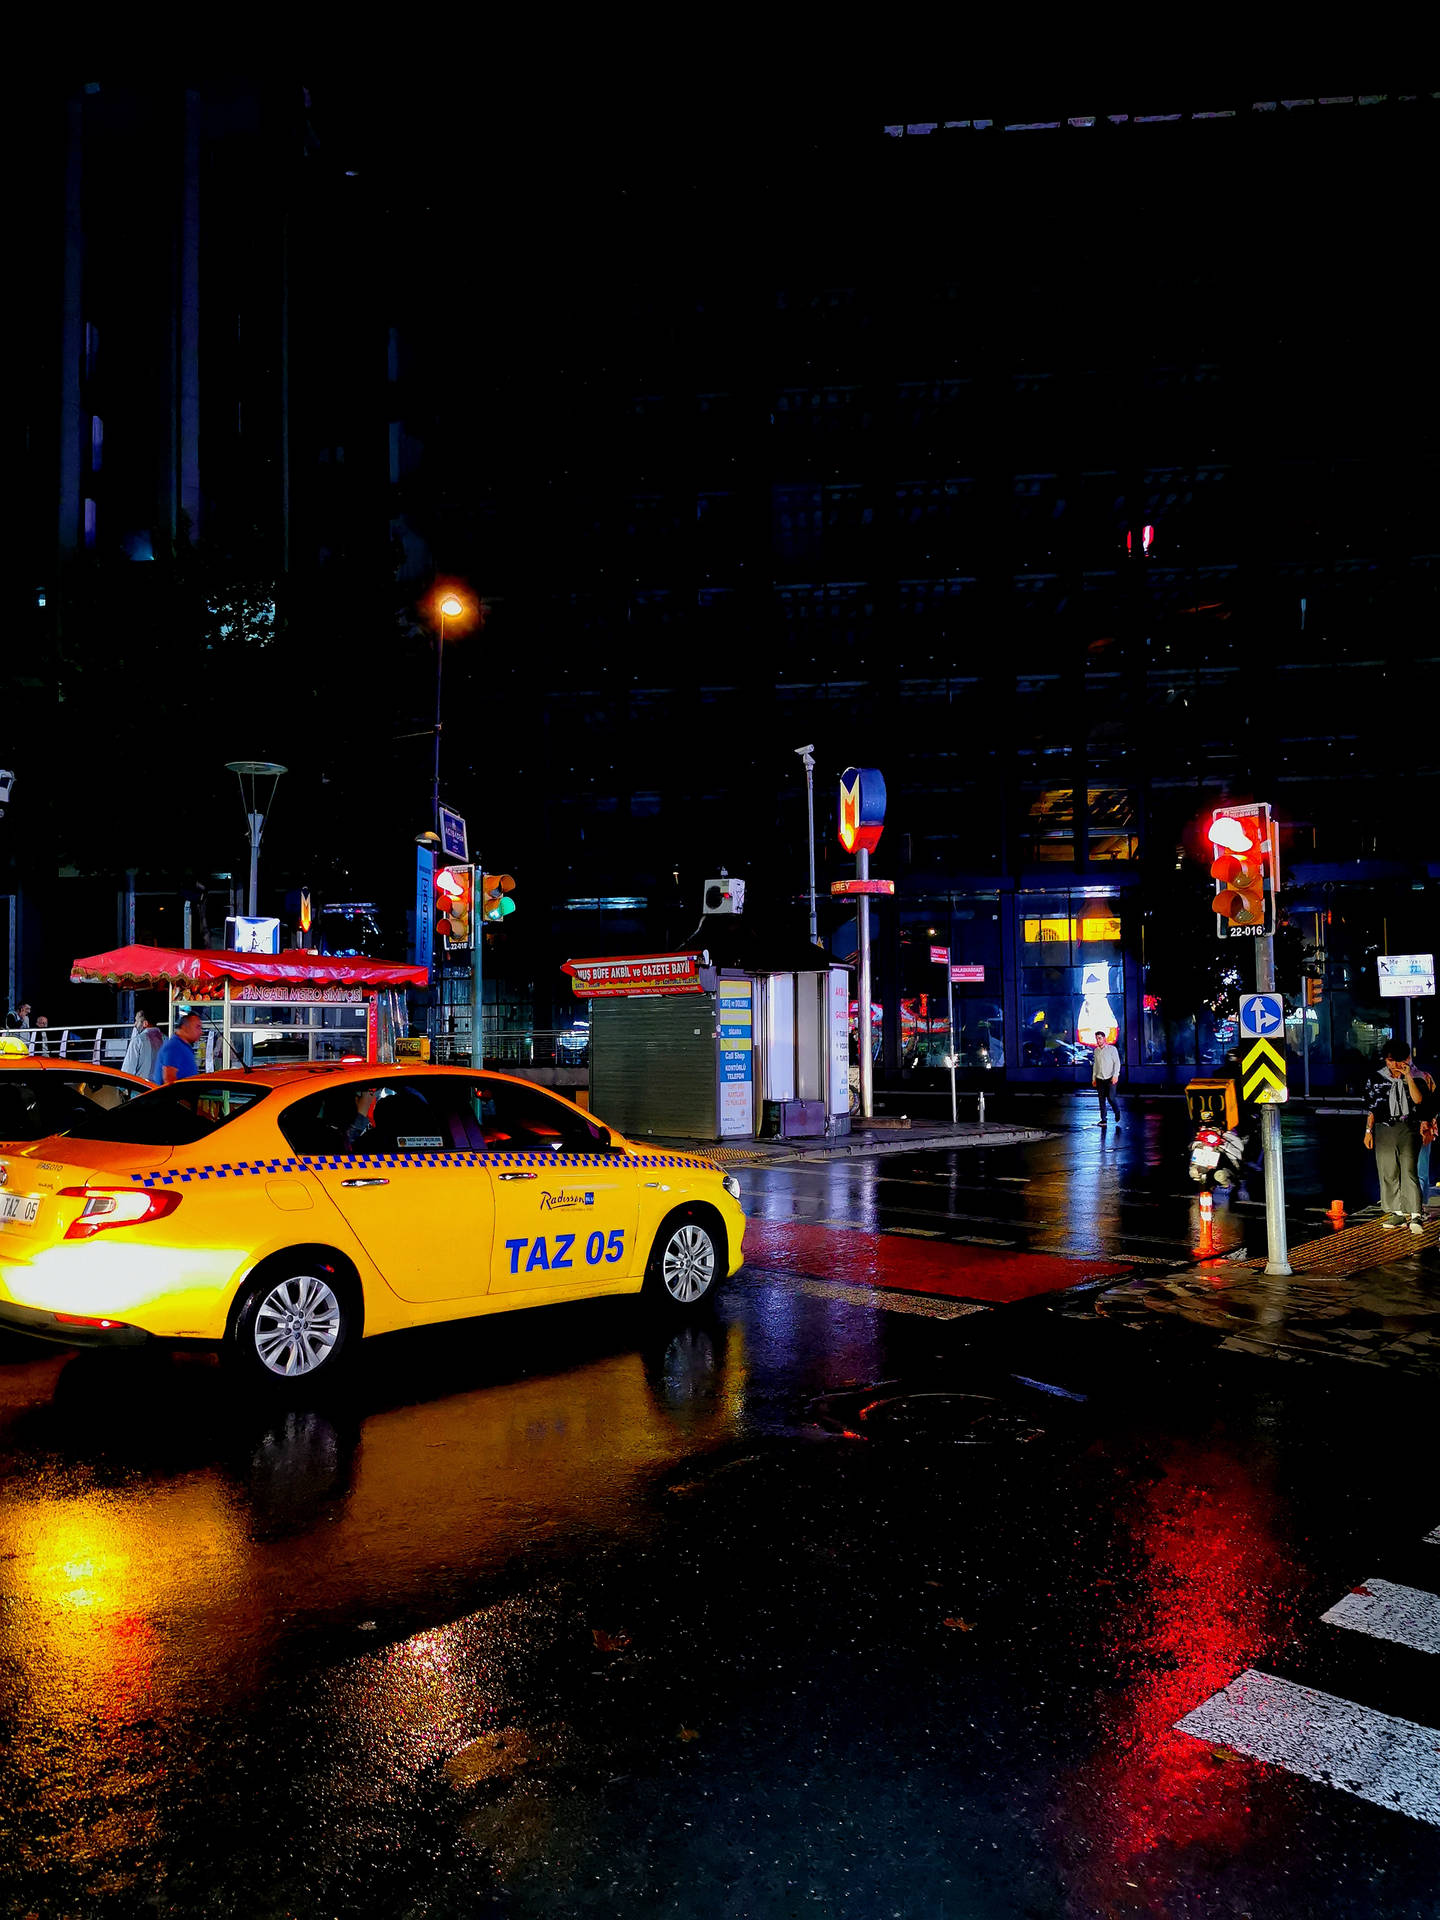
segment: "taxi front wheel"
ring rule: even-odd
[[[667,1218],[656,1235],[646,1273],[643,1292],[653,1302],[670,1310],[693,1311],[710,1298],[725,1269],[724,1229],[708,1207],[686,1207]]]
[[[298,1259],[270,1268],[250,1280],[242,1296],[232,1325],[231,1354],[251,1377],[274,1383],[313,1381],[334,1374],[355,1329],[357,1316],[351,1303],[352,1292],[334,1263],[322,1258]]]

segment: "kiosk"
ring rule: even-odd
[[[232,1064],[254,1065],[256,1052],[273,1063],[351,1059],[376,1063],[393,1061],[407,1022],[402,988],[428,984],[427,967],[356,957],[324,957],[307,950],[262,954],[130,946],[72,962],[71,982],[106,985],[121,991],[169,990],[169,1029],[173,1031],[176,1004],[193,1006],[206,1025],[206,1071],[222,1070]]]

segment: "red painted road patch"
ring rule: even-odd
[[[752,1267],[887,1289],[989,1303],[1006,1303],[1131,1271],[1124,1262],[931,1242],[783,1220],[752,1219],[747,1225],[744,1244],[746,1262]]]

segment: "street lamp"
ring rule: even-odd
[[[252,760],[240,760],[226,764],[227,770],[236,772],[246,813],[250,851],[248,914],[251,919],[258,917],[258,859],[266,816],[272,808],[279,778],[288,770],[280,763]],[[259,782],[268,777],[271,781],[270,792],[264,808],[259,805],[258,794]]]
[[[812,744],[794,750],[802,759],[806,774],[809,868],[809,938],[812,945],[818,945],[815,863],[813,780],[815,764]]]
[[[447,592],[438,603],[439,624],[437,648],[436,697],[432,791],[432,820],[439,821],[442,671],[446,620],[460,617],[466,611],[464,603],[455,592]]]

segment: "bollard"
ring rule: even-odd
[[[985,1095],[982,1089],[978,1096],[978,1120],[982,1127],[985,1123]]]
[[[1207,1189],[1200,1194],[1199,1199],[1201,1230],[1198,1251],[1202,1257],[1210,1257],[1214,1255],[1213,1228],[1213,1217],[1214,1199],[1213,1192]]]
[[[1337,1230],[1343,1228],[1345,1221],[1345,1211],[1342,1199],[1337,1198],[1332,1201],[1328,1211],[1328,1217],[1333,1228]]]

